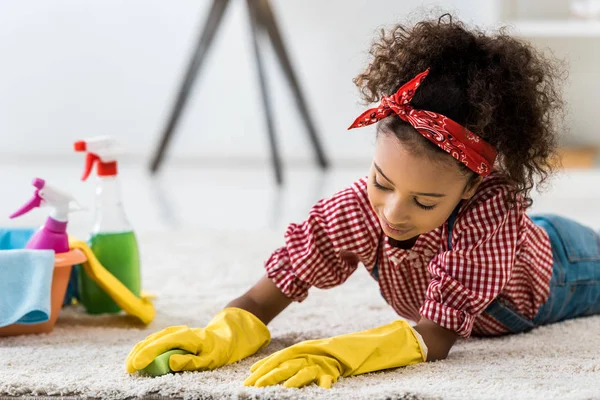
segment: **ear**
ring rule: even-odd
[[[461,197],[463,200],[467,200],[471,198],[476,192],[479,186],[482,182],[484,177],[480,176],[475,177],[477,178],[472,179],[470,183],[466,186]]]

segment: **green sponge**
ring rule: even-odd
[[[176,350],[171,350],[164,353],[155,358],[149,365],[142,370],[144,372],[152,376],[158,376],[170,373],[172,372],[169,366],[169,360],[171,355],[178,354],[189,354],[191,353],[183,350],[175,349]]]

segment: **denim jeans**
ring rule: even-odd
[[[541,307],[532,321],[527,319],[496,300],[484,311],[491,315],[514,333],[528,331],[534,327],[561,321],[577,317],[600,314],[600,236],[591,229],[567,218],[554,215],[538,215],[531,217],[533,221],[548,233],[552,247],[553,263],[553,271],[550,283],[550,291],[549,298]]]

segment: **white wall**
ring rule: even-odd
[[[114,135],[122,142],[128,153],[147,159],[156,144],[211,1],[185,0],[172,1],[154,0],[105,1],[47,0],[0,1],[0,158],[31,156],[81,157],[71,153],[71,142],[81,138],[104,134]],[[275,0],[273,6],[314,119],[330,157],[338,162],[369,157],[365,147],[372,144],[372,130],[346,131],[346,127],[362,109],[352,79],[366,63],[368,47],[379,28],[402,20],[419,5],[435,4],[457,13],[461,19],[482,24],[494,23],[499,13],[495,2],[468,0],[424,2],[413,0],[394,1],[375,0]],[[265,128],[244,0],[232,1],[193,92],[171,148],[170,156],[200,160],[268,159],[268,151]],[[280,70],[269,51],[268,60],[269,81],[276,112],[276,125],[285,159],[306,160],[312,157],[304,129]]]

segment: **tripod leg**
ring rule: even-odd
[[[320,143],[318,135],[309,114],[308,109],[287,53],[271,7],[268,0],[256,0],[259,4],[260,22],[264,25],[268,32],[276,54],[284,71],[286,77],[292,89],[295,99],[303,120],[306,126],[318,163],[322,169],[326,169],[329,163]]]
[[[247,0],[248,9],[252,34],[253,45],[258,73],[259,80],[267,126],[272,160],[277,184],[281,185],[283,181],[282,177],[281,164],[272,117],[272,111],[268,91],[266,85],[266,80],[265,73],[259,46],[259,35],[262,33],[259,24],[259,13],[257,0]]]
[[[156,173],[160,167],[165,153],[171,139],[189,95],[190,90],[204,59],[205,54],[209,49],[211,45],[215,34],[220,24],[229,0],[213,0],[213,2],[193,55],[191,59],[180,88],[165,129],[159,146],[154,155],[151,164],[151,173]]]

